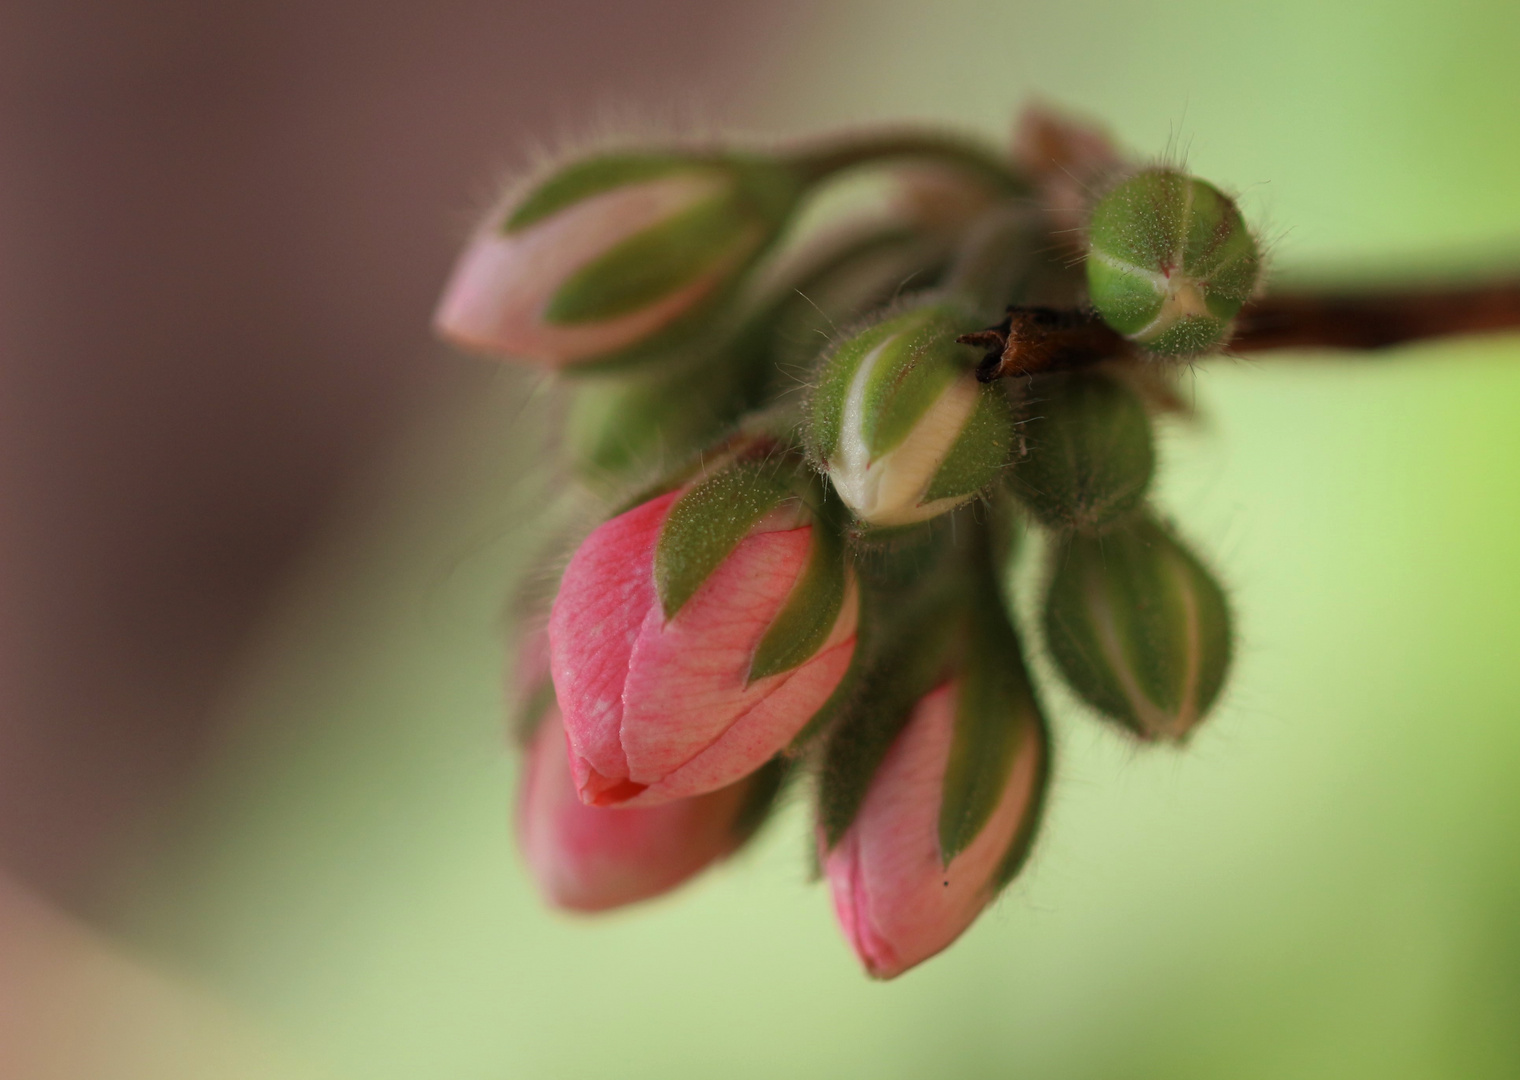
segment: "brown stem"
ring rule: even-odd
[[[1466,287],[1372,290],[1357,292],[1287,292],[1265,296],[1241,311],[1227,352],[1252,352],[1287,348],[1377,350],[1423,339],[1520,328],[1520,281],[1511,280]]]
[[[1428,338],[1520,329],[1520,279],[1466,287],[1370,290],[1355,292],[1287,292],[1269,295],[1249,304],[1238,317],[1232,337],[1222,351],[1227,354],[1287,349],[1378,350]],[[989,350],[976,372],[982,381],[1084,367],[1106,359],[1133,358],[1141,355],[1137,347],[1107,327],[1095,313],[1086,310],[1011,306],[1003,323],[958,340]]]
[[[987,352],[976,370],[978,381],[987,382],[1014,375],[1028,375],[1083,367],[1107,359],[1137,355],[1135,347],[1105,324],[1095,313],[1086,310],[1020,306],[1010,306],[1002,322],[985,330],[958,337],[958,343],[986,348]]]

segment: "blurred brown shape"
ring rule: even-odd
[[[608,103],[667,100],[713,83],[723,95],[739,92],[719,45],[741,0],[461,2],[401,5],[263,0],[229,6],[173,0],[11,0],[0,13],[0,506],[0,862],[76,906],[89,901],[93,871],[139,814],[170,795],[193,761],[228,665],[270,590],[344,486],[424,402],[470,392],[491,369],[448,356],[426,340],[429,312],[472,206],[497,167]],[[730,97],[702,96],[719,117]]]

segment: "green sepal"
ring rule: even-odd
[[[1254,289],[1260,270],[1260,259],[1256,242],[1233,200],[1205,181],[1191,177],[1191,202],[1183,261],[1184,272],[1204,284],[1207,308],[1217,318],[1228,320],[1236,314]]]
[[[1189,356],[1207,352],[1223,344],[1230,330],[1229,322],[1224,319],[1201,317],[1188,317],[1179,320],[1161,333],[1138,340],[1148,352],[1158,356]]]
[[[502,224],[501,231],[508,234],[523,229],[576,203],[618,187],[655,180],[680,172],[701,172],[711,170],[711,165],[688,155],[658,152],[605,154],[574,162],[558,171],[538,186],[520,202]]]
[[[1220,345],[1228,337],[1230,321],[1251,295],[1261,271],[1257,244],[1233,200],[1203,180],[1163,167],[1134,174],[1114,187],[1096,203],[1089,226],[1088,287],[1093,305],[1112,328],[1136,341],[1152,354],[1172,356],[1202,354]],[[1194,300],[1177,313],[1178,322],[1152,327],[1163,316],[1167,298],[1202,297],[1202,311]]]
[[[1042,713],[1036,711],[1033,717],[1034,729],[1028,734],[1032,740],[1026,752],[1038,752],[1030,798],[1021,818],[1018,829],[993,878],[992,885],[994,892],[1000,891],[1016,877],[1027,861],[1042,824],[1052,772],[1052,742],[1048,725]]]
[[[703,384],[691,379],[670,379],[662,376],[653,378],[578,380],[566,423],[566,442],[577,476],[601,489],[640,476],[664,460],[683,461],[691,451],[711,441],[721,424],[720,415],[696,391]]]
[[[971,495],[989,488],[1009,462],[1014,431],[1013,419],[1007,398],[999,384],[979,385],[977,405],[922,497],[925,503]]]
[[[1145,739],[1181,739],[1190,732],[1213,704],[1226,678],[1232,651],[1231,617],[1223,590],[1195,556],[1155,520],[1140,515],[1099,537],[1070,536],[1055,552],[1055,566],[1046,595],[1043,622],[1048,650],[1066,683],[1091,705]]]
[[[753,526],[784,501],[795,496],[795,469],[770,460],[741,460],[724,467],[679,496],[664,523],[656,548],[654,568],[655,584],[665,618],[671,620],[748,534]]]
[[[966,316],[948,305],[930,304],[889,321],[893,339],[874,368],[864,388],[861,437],[873,458],[880,457],[902,443],[947,386],[971,368],[974,358],[970,347],[955,344],[955,338],[968,328]]]
[[[881,347],[885,347],[863,388],[860,436],[872,457],[882,456],[900,444],[951,382],[975,366],[976,350],[956,343],[954,338],[980,325],[980,320],[955,301],[918,299],[905,309],[893,312],[847,334],[833,351],[825,354],[808,404],[806,441],[811,459],[821,466],[835,457],[842,435],[846,402],[862,363]]]
[[[791,164],[767,156],[741,153],[729,153],[721,159],[734,177],[734,198],[747,214],[772,233],[779,232],[796,209],[807,188],[807,183],[800,171]]]
[[[806,441],[810,459],[820,467],[837,453],[843,427],[843,415],[849,391],[861,363],[880,345],[897,331],[890,319],[866,327],[844,339],[821,363],[816,384],[808,401]]]
[[[608,492],[649,478],[653,471],[666,472],[709,448],[748,411],[761,403],[771,377],[769,338],[751,330],[736,334],[720,347],[677,358],[677,362],[611,376],[583,376],[574,380],[575,393],[567,421],[567,443],[579,477]]]
[[[992,489],[987,500],[986,516],[989,560],[1006,617],[1016,626],[1018,621],[1015,588],[1020,559],[1028,544],[1031,524],[1028,514],[1007,489],[1006,484]]]
[[[1140,507],[1155,470],[1155,455],[1151,420],[1140,397],[1119,380],[1103,372],[1087,371],[1040,377],[1030,383],[1024,410],[1028,415],[1019,431],[1026,451],[1013,470],[1009,487],[1044,524],[1055,529],[1098,532]]]
[[[1188,176],[1171,169],[1150,169],[1138,173],[1121,182],[1103,196],[1094,207],[1089,227],[1091,247],[1119,261],[1148,271],[1161,272],[1166,268],[1180,269],[1177,263],[1187,229]]]
[[[907,634],[879,654],[857,679],[850,700],[837,709],[834,729],[826,747],[819,796],[819,814],[827,848],[835,846],[853,822],[888,749],[910,719],[913,706],[943,678],[950,647],[949,635],[934,634],[934,638],[920,641]],[[953,611],[936,611],[931,624],[943,629],[953,625]]]
[[[1159,317],[1165,298],[1148,277],[1138,275],[1126,266],[1115,266],[1091,257],[1087,263],[1087,277],[1090,295],[1105,322],[1115,331],[1126,336],[1137,334]]]
[[[608,320],[640,310],[696,280],[716,264],[741,258],[765,239],[762,230],[745,215],[729,194],[720,192],[623,241],[575,273],[559,287],[543,312],[546,323],[568,325]]]
[[[1003,796],[1017,754],[1043,752],[1034,741],[1041,735],[1041,722],[1016,635],[995,592],[977,594],[967,612],[968,629],[957,684],[957,700],[954,735],[944,777],[938,831],[942,864],[946,866],[981,833]]]
[[[790,670],[812,657],[827,639],[837,620],[845,597],[847,586],[843,538],[833,524],[815,515],[812,528],[809,560],[785,604],[758,646],[748,674],[748,683]]]
[[[637,311],[698,279],[716,265],[730,263],[733,279],[779,234],[801,197],[804,187],[796,171],[774,160],[754,155],[690,156],[656,154],[609,156],[570,166],[531,195],[506,224],[508,232],[570,206],[580,199],[626,184],[638,183],[680,173],[714,180],[714,194],[625,240],[573,274],[557,291],[543,312],[546,322],[564,325],[602,321]]]
[[[850,827],[890,746],[907,723],[917,702],[948,676],[952,660],[965,634],[961,608],[966,595],[956,566],[958,553],[939,542],[954,530],[929,526],[921,534],[935,533],[935,552],[914,544],[900,567],[890,554],[882,565],[855,562],[861,591],[861,627],[851,671],[821,712],[830,733],[823,752],[818,791],[818,813],[826,850],[833,847]]]

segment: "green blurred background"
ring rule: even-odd
[[[950,952],[891,984],[868,983],[835,930],[825,889],[807,882],[805,807],[793,804],[748,854],[670,898],[596,920],[564,918],[540,907],[512,847],[515,764],[502,731],[502,607],[538,534],[533,517],[551,495],[528,474],[546,435],[540,386],[504,369],[466,406],[436,407],[350,495],[347,508],[288,578],[224,689],[215,740],[194,785],[127,849],[103,921],[135,951],[244,1014],[286,1053],[333,1077],[396,1078],[1007,1076],[1053,1078],[1512,1077],[1520,1074],[1520,423],[1520,338],[1415,347],[1375,358],[1212,360],[1190,376],[1202,420],[1168,430],[1160,499],[1231,585],[1242,635],[1225,702],[1186,752],[1138,749],[1052,690],[1059,756],[1048,822],[1029,870]],[[947,121],[1001,140],[1020,102],[1034,95],[1102,117],[1138,152],[1184,151],[1194,171],[1236,191],[1271,243],[1278,272],[1355,280],[1479,269],[1520,254],[1520,10],[1511,3],[936,3],[855,2],[794,9],[724,46],[747,55],[742,95],[723,118],[751,130],[791,133],[902,117]]]

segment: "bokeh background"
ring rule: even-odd
[[[1280,275],[1351,281],[1467,273],[1520,262],[1520,10],[1509,3],[1002,2],[763,4],[749,0],[355,3],[14,0],[0,19],[0,1026],[0,1077],[10,1078],[777,1076],[1474,1078],[1520,1076],[1520,470],[1520,336],[1439,343],[1368,359],[1309,356],[1200,364],[1190,382],[1204,419],[1167,433],[1161,500],[1232,586],[1243,638],[1227,699],[1187,752],[1139,751],[1053,692],[1060,757],[1048,824],[1030,870],[953,950],[891,985],[866,982],[834,930],[824,890],[807,882],[804,807],[793,805],[747,855],[671,898],[590,922],[543,911],[512,851],[514,764],[502,731],[502,604],[521,572],[546,495],[532,468],[546,430],[533,378],[451,355],[426,340],[430,304],[475,208],[529,148],[612,123],[716,126],[786,134],[902,117],[946,122],[1001,139],[1019,103],[1035,95],[1101,116],[1137,151],[1183,151],[1194,170],[1237,191],[1272,243]]]

